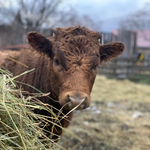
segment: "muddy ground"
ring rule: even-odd
[[[102,76],[98,76],[94,85],[91,97],[92,97],[91,105],[88,109],[80,111],[76,111],[73,118],[72,122],[69,128],[65,130],[65,131],[59,144],[61,144],[65,149],[70,150],[150,150],[150,86],[148,85],[134,83],[128,80],[116,80],[108,79]]]

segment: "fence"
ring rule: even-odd
[[[12,24],[12,26],[6,25],[0,25],[0,47],[2,47],[10,45],[26,44],[27,44],[26,36],[29,31],[25,30],[22,26],[18,25],[13,26]],[[39,32],[44,35],[44,36],[49,37],[52,35],[52,30],[50,29],[41,29]]]
[[[127,78],[131,78],[136,74],[140,74],[138,73],[145,75],[150,75],[150,67],[149,60],[145,60],[144,63],[140,62],[142,63],[138,63],[137,64],[138,60],[137,58],[120,58],[120,57],[112,61],[106,63],[100,66],[99,66],[98,70],[98,74],[108,76],[106,77],[113,78],[117,78],[122,79]]]
[[[26,38],[25,30],[23,30],[20,26],[13,28],[13,26],[7,26],[1,25],[0,28],[0,46],[12,45],[21,44],[26,44],[26,40],[25,36]]]
[[[115,60],[104,64],[98,68],[98,73],[102,75],[106,75],[107,77],[114,78],[128,78],[135,74],[137,70],[136,59],[128,58],[117,58],[119,59],[115,59]]]

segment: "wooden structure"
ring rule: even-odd
[[[120,79],[132,77],[137,71],[137,67],[136,63],[137,59],[129,58],[127,58],[123,57],[125,58],[118,57],[118,58],[110,62],[104,64],[98,68],[98,74],[108,76],[106,77],[113,78],[118,78]]]
[[[137,58],[137,56],[136,37],[137,39],[136,32],[127,31],[123,30],[114,30],[114,32],[110,33],[102,33],[102,38],[101,43],[104,44],[116,41],[120,41],[124,43],[125,45],[125,51],[117,58],[114,61],[108,62],[104,64],[98,68],[98,73],[106,76],[112,78],[127,78],[133,76],[137,71],[137,64],[136,64],[138,56]]]
[[[28,32],[29,32],[31,31],[27,31],[21,26],[17,24],[17,25],[12,26],[14,25],[9,26],[11,25],[0,25],[0,47],[2,47],[10,45],[27,44],[26,36]],[[42,29],[39,31],[37,32],[39,32],[44,35],[44,36],[49,37],[52,35],[52,30],[48,28],[49,29]]]

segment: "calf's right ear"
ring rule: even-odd
[[[113,42],[113,43],[101,45],[100,48],[99,53],[100,51],[100,61],[101,63],[104,62],[111,60],[117,57],[118,56],[124,51],[125,47],[123,43],[119,42]]]
[[[53,53],[52,52],[52,42],[40,34],[36,32],[29,32],[27,35],[27,39],[30,46],[37,51],[40,52],[44,53],[51,57],[52,57]]]

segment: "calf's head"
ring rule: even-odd
[[[36,32],[32,32],[28,33],[27,37],[28,41],[32,48],[41,53],[45,54],[49,57],[50,61],[48,66],[49,74],[48,76],[51,87],[50,89],[52,94],[52,97],[59,100],[60,105],[64,106],[65,109],[69,110],[74,108],[78,109],[82,109],[87,108],[90,104],[90,95],[94,82],[97,72],[97,66],[102,63],[111,60],[116,57],[122,53],[124,49],[124,45],[120,42],[116,42],[108,44],[101,45],[99,41],[101,38],[101,34],[92,31],[84,27],[71,27],[66,29],[58,28],[54,36],[49,40],[43,36]]]

